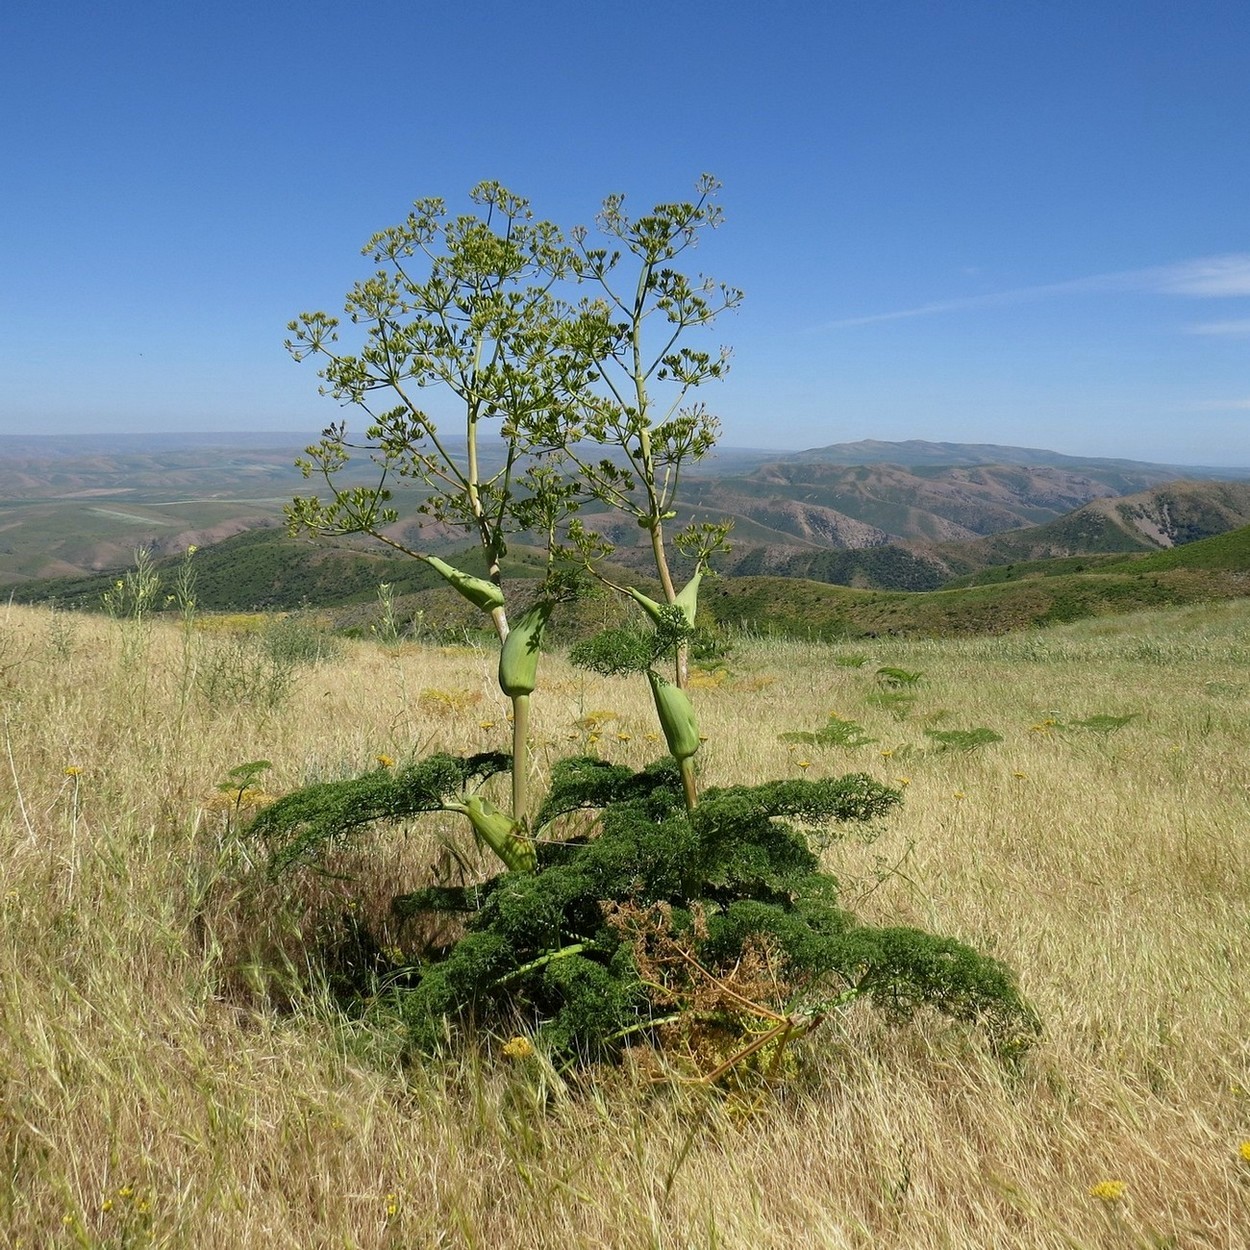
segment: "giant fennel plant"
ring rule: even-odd
[[[705,176],[693,201],[661,204],[635,219],[613,195],[596,221],[608,247],[533,219],[527,202],[492,182],[471,193],[480,214],[449,217],[441,200],[419,201],[405,223],[376,235],[364,249],[380,268],[347,296],[347,316],[363,342],[353,354],[339,350],[339,320],[318,311],[290,323],[295,358],[322,357],[326,392],[363,410],[369,420],[359,444],[339,422],[305,453],[304,474],[320,473],[329,495],[294,500],[289,524],[323,534],[366,533],[425,562],[489,618],[498,639],[498,687],[513,706],[511,751],[434,757],[292,792],[262,812],[251,828],[267,842],[274,872],[311,864],[367,828],[437,812],[459,813],[500,862],[497,873],[463,886],[426,886],[393,899],[398,917],[454,919],[457,923],[413,926],[440,936],[389,976],[415,1047],[434,1050],[470,1023],[511,1029],[519,1016],[565,1059],[611,1057],[625,1046],[715,1028],[756,1054],[761,1018],[780,1042],[814,1027],[832,1007],[862,994],[899,1016],[923,1007],[986,1025],[997,1042],[1025,1040],[1037,1023],[1008,968],[958,941],[907,927],[868,928],[839,904],[838,880],[822,869],[811,831],[886,816],[902,795],[864,775],[716,787],[700,793],[694,763],[702,741],[685,679],[701,581],[727,534],[723,525],[693,525],[669,540],[682,472],[714,446],[718,423],[689,392],[726,372],[728,354],[690,346],[741,293],[678,268],[678,258],[720,221],[715,180]],[[542,800],[530,794],[529,701],[535,690],[545,624],[560,602],[595,581],[638,606],[637,626],[605,633],[574,648],[573,661],[601,672],[646,677],[669,754],[639,773],[586,755],[557,762]],[[486,576],[473,575],[403,538],[390,491],[396,477],[425,487],[418,512],[475,538]],[[655,599],[610,573],[611,544],[582,519],[590,506],[633,517],[646,538],[660,590]],[[522,535],[545,543],[547,575],[520,611],[512,612],[505,572],[508,541]],[[433,385],[450,390],[462,412],[458,439],[443,430],[415,399]],[[377,470],[372,485],[342,486],[339,474],[363,451]],[[485,796],[493,777],[510,775],[510,807],[501,810]],[[678,588],[669,546],[690,562],[690,578]]]

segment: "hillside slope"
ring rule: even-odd
[[[988,585],[916,593],[868,591],[795,579],[760,577],[725,579],[714,584],[704,597],[707,610],[719,624],[730,624],[765,633],[830,640],[885,636],[934,637],[1004,633],[1099,616],[1240,597],[1250,594],[1250,571],[1178,567],[1153,571],[1132,568],[1029,578]]]
[[[1053,520],[1094,499],[1121,494],[1122,474],[1113,484],[1091,475],[1045,466],[1031,468],[1011,465],[915,467],[886,464],[843,466],[785,461],[768,464],[746,477],[689,480],[684,502],[691,508],[708,508],[762,522],[805,542],[817,538],[823,545],[840,548],[861,547],[902,540],[940,542],[969,539]],[[1138,477],[1131,480],[1136,491],[1153,483]]]
[[[1173,482],[1165,486],[1116,499],[1097,499],[1057,520],[1026,529],[989,536],[966,543],[934,545],[928,552],[953,570],[964,574],[993,566],[1110,553],[1159,551],[1228,532],[1250,523],[1250,482]]]
[[[1071,456],[1045,449],[993,444],[942,442],[915,439],[896,442],[868,439],[829,445],[786,454],[784,458],[790,461],[836,465],[859,465],[886,462],[910,467],[998,465],[1049,466],[1094,475],[1109,481],[1119,472],[1125,475],[1123,488],[1116,493],[1129,493],[1136,488],[1126,483],[1149,476],[1158,482],[1180,478],[1242,480],[1250,478],[1250,466],[1232,468],[1166,465],[1129,459]]]

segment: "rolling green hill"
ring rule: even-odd
[[[377,548],[340,541],[290,537],[283,528],[252,529],[196,552],[194,559],[199,607],[211,611],[289,610],[304,607],[339,607],[376,601],[379,583],[390,582],[396,595],[411,595],[443,585],[440,577],[421,562]],[[41,602],[52,598],[64,607],[99,609],[102,596],[119,572],[115,571],[67,578],[26,581],[11,590],[17,602]],[[157,570],[168,583],[180,556],[156,560]],[[463,562],[468,570],[481,573],[480,557],[470,553]],[[518,569],[531,567],[523,552],[516,558]]]
[[[881,636],[926,637],[1003,633],[1097,616],[1250,595],[1250,574],[1240,570],[1176,568],[1152,572],[1078,573],[965,588],[916,593],[867,591],[794,579],[767,577],[726,579],[713,584],[703,599],[715,621],[767,633],[831,640]]]
[[[1168,550],[1142,556],[1113,565],[1106,571],[1118,571],[1121,567],[1138,573],[1167,571],[1175,569],[1224,570],[1245,573],[1250,572],[1250,524],[1232,531],[1185,544]]]
[[[708,621],[765,632],[832,639],[886,635],[922,637],[1004,632],[1094,616],[1250,594],[1250,526],[1240,530],[1154,554],[1127,557],[1118,554],[1004,567],[958,586],[912,592],[852,588],[794,577],[737,575],[707,582],[702,607]],[[361,629],[376,617],[379,582],[389,582],[402,620],[420,614],[430,628],[456,630],[481,626],[476,613],[424,565],[404,557],[344,544],[290,538],[284,531],[271,529],[246,532],[196,554],[197,596],[201,610],[227,612],[313,608],[326,611],[340,628]],[[24,584],[14,590],[14,599],[96,610],[115,573]],[[602,601],[590,600],[562,612],[558,632],[567,636],[608,623]],[[516,549],[512,556],[512,577],[536,579],[542,570],[539,552]],[[176,559],[157,562],[168,585]],[[481,571],[474,552],[460,558],[465,568]],[[860,557],[873,552],[827,553],[832,557]]]
[[[962,576],[947,585],[960,586],[989,583],[1062,570],[1076,572],[1107,566],[1109,558],[1120,555],[1192,548],[1195,542],[1234,531],[1250,523],[1250,483],[1179,482],[1124,498],[1095,501],[1056,521],[963,544],[945,544],[932,549],[932,554]],[[1165,567],[1191,566],[1191,561],[1182,555],[1178,564]],[[1057,560],[1065,563],[1049,568]]]

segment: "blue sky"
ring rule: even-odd
[[[373,231],[403,218],[414,197],[439,194],[458,207],[475,181],[493,177],[532,199],[538,213],[566,225],[590,220],[603,194],[623,190],[634,208],[685,195],[705,169],[722,179],[726,224],[697,253],[701,267],[746,291],[745,304],[716,329],[736,353],[730,378],[706,394],[731,445],[803,448],[863,438],[997,442],[1192,464],[1250,464],[1250,4],[1220,0],[1048,0],[598,4],[597,0],[440,4],[377,0],[183,4],[8,0],[0,16],[0,433],[233,429],[315,430],[338,414],[281,346],[287,320],[305,308],[339,309],[344,291],[367,270],[358,248]]]

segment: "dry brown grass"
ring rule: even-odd
[[[0,608],[0,931],[1,1227],[9,1245],[216,1247],[614,1246],[851,1247],[876,1249],[1250,1246],[1250,1166],[1237,1152],[1250,1127],[1250,603],[1242,602],[1001,639],[947,644],[876,642],[863,668],[837,667],[829,650],[744,643],[729,678],[699,692],[708,783],[854,769],[908,780],[906,804],[873,842],[835,845],[829,858],[865,918],[920,923],[987,947],[1018,969],[1047,1032],[1019,1072],[1000,1067],[969,1034],[932,1020],[897,1032],[860,1007],[813,1035],[792,1080],[752,1105],[605,1070],[570,1097],[536,1059],[508,1066],[476,1061],[402,1066],[397,1039],[343,1021],[262,960],[305,950],[317,902],[347,904],[349,885],[301,883],[300,905],[266,894],[278,918],[258,920],[243,846],[210,800],[229,766],[265,757],[271,791],[375,766],[376,757],[500,745],[504,720],[489,653],[352,645],[339,660],[300,671],[287,704],[273,710],[183,697],[183,639],[163,625],[125,652],[113,623]],[[604,755],[637,764],[659,753],[644,685],[583,676],[550,656],[534,712],[540,766],[598,733]],[[362,907],[377,920],[392,892],[423,880],[438,832],[370,839],[359,852],[373,883]],[[831,710],[861,722],[880,742],[857,749],[788,749],[777,733],[821,726]],[[924,672],[913,714],[901,722],[864,703],[880,663]],[[995,727],[1005,741],[968,755],[927,753],[923,727]],[[1031,731],[1046,721],[1140,712],[1117,733]],[[1088,1191],[1103,1179],[1124,1182],[1123,1198],[1104,1202]],[[220,638],[202,634],[188,658],[202,664]]]

